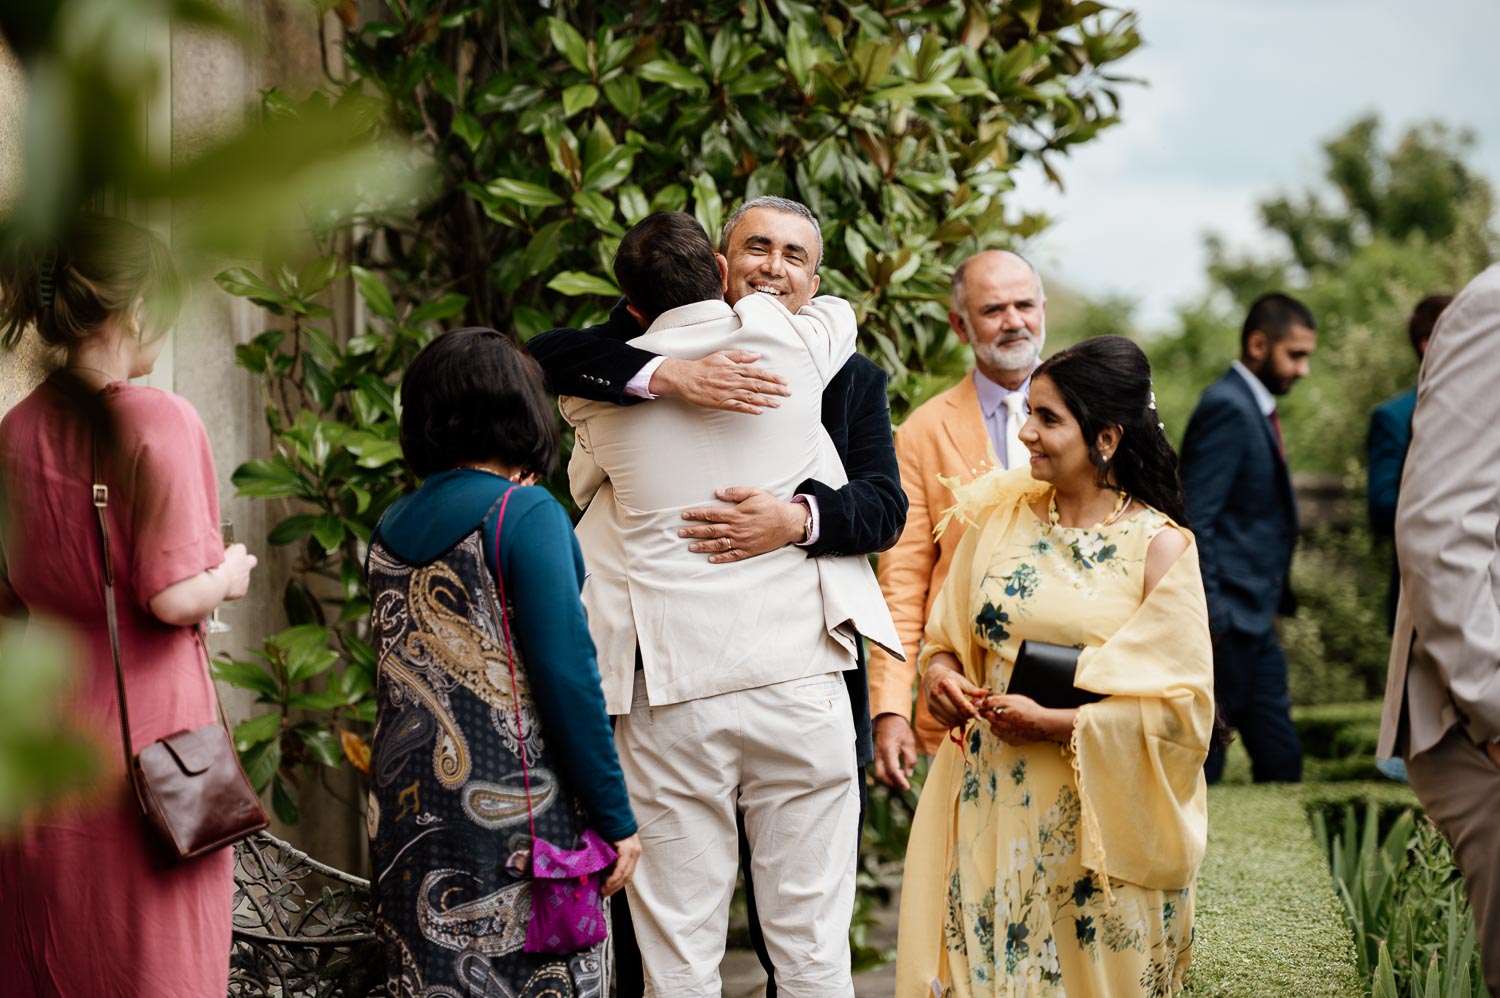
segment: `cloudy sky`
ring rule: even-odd
[[[1364,113],[1379,113],[1387,145],[1411,124],[1435,118],[1473,131],[1478,139],[1471,161],[1493,181],[1500,184],[1500,0],[1114,0],[1138,12],[1145,45],[1119,64],[1120,71],[1149,81],[1125,90],[1122,123],[1059,164],[1066,191],[1059,194],[1036,169],[1021,176],[1011,204],[1052,214],[1057,223],[1032,245],[1032,254],[1048,275],[1088,293],[1122,293],[1137,301],[1136,322],[1147,330],[1169,324],[1176,306],[1204,289],[1203,233],[1217,230],[1239,249],[1264,244],[1254,206],[1260,198],[1284,189],[1299,189],[1321,176],[1321,144]]]

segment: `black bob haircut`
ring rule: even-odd
[[[1302,302],[1282,292],[1272,292],[1259,296],[1250,306],[1241,333],[1241,347],[1243,351],[1253,333],[1258,331],[1263,333],[1273,344],[1285,338],[1294,326],[1301,326],[1316,332],[1317,327],[1312,313]]]
[[[714,250],[703,228],[694,217],[683,212],[657,212],[640,221],[625,234],[616,253],[613,269],[618,283],[629,301],[642,315],[648,324],[669,310],[701,301],[723,299],[723,281]]]
[[[407,464],[416,475],[423,478],[468,462],[497,461],[539,476],[548,475],[556,466],[559,448],[558,430],[538,364],[503,334],[487,327],[468,327],[440,334],[419,352],[406,371],[401,387],[400,441]]]

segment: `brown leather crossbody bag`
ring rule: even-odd
[[[135,754],[130,733],[126,690],[122,670],[112,558],[107,520],[108,488],[101,481],[96,442],[93,463],[93,503],[97,515],[103,560],[105,601],[127,777],[144,817],[177,861],[193,858],[226,846],[269,825],[267,815],[239,762],[216,689],[209,676],[219,722],[165,736]]]

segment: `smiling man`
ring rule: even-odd
[[[906,526],[898,543],[881,557],[878,571],[882,589],[904,647],[905,662],[876,648],[870,658],[869,679],[874,728],[876,778],[905,791],[918,753],[934,753],[945,732],[919,700],[912,720],[916,654],[929,613],[964,531],[957,523],[935,540],[932,529],[953,498],[942,479],[967,481],[986,465],[1010,467],[1029,458],[1017,434],[1027,418],[1030,381],[1045,342],[1045,293],[1040,276],[1025,258],[1006,251],[985,251],[965,260],[953,273],[949,323],[960,339],[972,347],[975,365],[970,375],[910,413],[894,437],[900,474],[910,502]]]
[[[716,494],[721,504],[686,511],[681,543],[710,562],[726,564],[798,547],[809,558],[857,558],[889,547],[900,534],[908,505],[898,477],[883,369],[856,352],[823,388],[820,419],[846,472],[848,484],[832,485],[815,477],[799,482],[791,495],[778,495],[726,480]],[[704,409],[759,415],[778,408],[789,393],[783,376],[755,365],[760,356],[752,351],[728,349],[694,360],[667,358],[627,342],[641,335],[641,326],[622,299],[604,324],[584,330],[559,329],[537,336],[526,345],[545,370],[552,392],[629,407],[658,398],[678,399]],[[726,260],[724,300],[732,307],[752,293],[774,298],[794,314],[811,300],[819,285],[821,236],[817,221],[804,205],[778,196],[747,200],[725,223],[719,248]],[[855,736],[855,761],[863,767],[873,758],[863,645],[856,648],[856,668],[844,671]],[[643,992],[629,928],[617,925],[617,996],[630,998]],[[752,910],[752,939],[769,974],[773,969]],[[866,783],[858,779],[861,825]],[[774,973],[766,994],[777,994]]]

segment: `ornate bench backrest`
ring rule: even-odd
[[[381,955],[375,939],[369,882],[314,860],[277,837],[261,832],[235,845],[235,900],[229,996],[235,998],[314,996],[325,997],[385,996]]]

